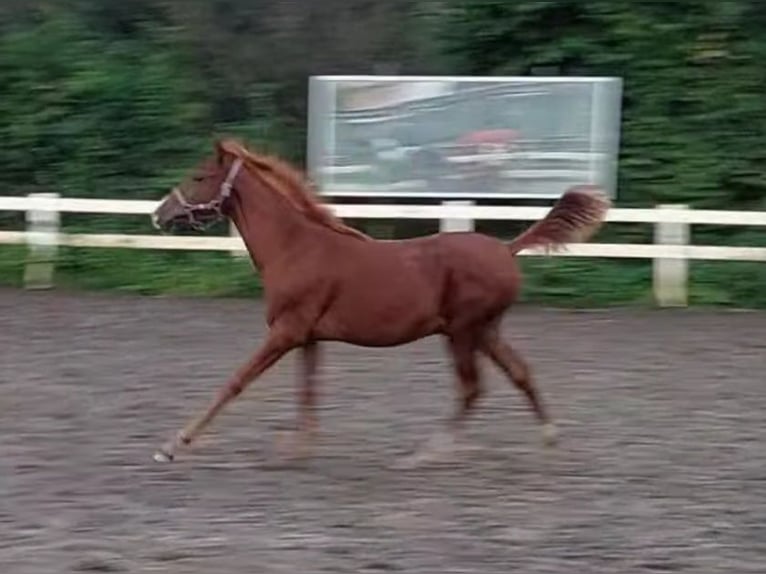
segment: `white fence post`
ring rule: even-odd
[[[56,210],[34,208],[26,212],[27,236],[27,242],[28,252],[24,275],[24,284],[27,289],[47,289],[52,287],[58,248],[58,236],[60,221],[60,213]],[[28,196],[34,200],[56,200],[60,195],[56,193],[33,193]]]
[[[685,256],[684,258],[657,258],[653,260],[653,283],[655,300],[660,307],[687,306],[688,260]],[[655,243],[665,245],[689,245],[689,224],[684,222],[658,222],[655,227]],[[687,209],[688,205],[659,205],[658,209]]]
[[[237,257],[239,258],[248,256],[248,252],[243,244],[241,247],[231,250],[230,253],[232,257]],[[234,237],[238,238],[242,241],[237,229],[233,222],[229,222],[229,233],[230,237]]]
[[[444,218],[440,220],[440,232],[455,232],[474,231],[474,220],[470,218]],[[470,207],[474,205],[474,201],[468,201],[452,200],[442,202],[442,206],[453,206]]]

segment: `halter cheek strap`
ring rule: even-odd
[[[229,197],[233,188],[233,184],[243,164],[243,160],[240,157],[236,158],[231,167],[224,182],[222,183],[219,196],[222,201]]]

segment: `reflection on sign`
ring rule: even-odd
[[[309,106],[309,169],[321,192],[328,195],[438,197],[558,197],[568,186],[585,183],[598,183],[614,196],[620,119],[621,80],[607,78],[331,77],[312,77]]]

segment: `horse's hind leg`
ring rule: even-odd
[[[555,444],[557,436],[556,428],[534,383],[530,367],[524,358],[508,344],[502,340],[497,332],[492,330],[484,339],[480,348],[508,377],[517,388],[523,392],[537,418],[543,426],[543,433],[544,441],[549,445]]]
[[[480,374],[477,362],[477,350],[481,339],[473,333],[463,332],[459,334],[450,336],[448,340],[449,350],[453,360],[458,386],[457,402],[454,413],[449,419],[447,430],[435,433],[427,443],[414,454],[406,457],[400,462],[399,466],[405,468],[412,468],[422,463],[434,461],[453,454],[457,449],[459,436],[469,415],[474,408],[477,401],[483,393]]]
[[[449,344],[459,387],[457,403],[455,412],[450,422],[450,428],[455,433],[461,431],[467,418],[478,400],[483,393],[483,389],[478,368],[476,353],[478,345],[477,338],[471,334],[450,337]]]

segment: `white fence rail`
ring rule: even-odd
[[[766,247],[739,247],[688,245],[689,226],[694,224],[748,226],[766,226],[766,211],[747,211],[692,210],[674,204],[654,209],[611,209],[607,217],[608,222],[653,224],[655,228],[655,244],[618,244],[590,243],[569,245],[566,251],[553,254],[559,256],[653,259],[654,266],[654,292],[657,303],[662,306],[686,305],[687,298],[688,260],[766,261]],[[57,246],[187,250],[216,250],[242,254],[243,246],[240,237],[91,234],[68,234],[59,232],[60,213],[86,213],[136,215],[148,215],[157,207],[156,201],[67,198],[39,194],[26,197],[0,197],[0,211],[21,211],[27,213],[27,231],[0,231],[0,244],[27,244],[31,250],[24,281],[29,288],[51,286]],[[478,206],[466,201],[454,201],[436,205],[381,205],[343,204],[330,206],[340,217],[368,219],[439,219],[443,231],[471,230],[476,220],[510,220],[533,221],[545,216],[549,208],[502,206]],[[521,255],[536,255],[535,251],[526,251]]]

